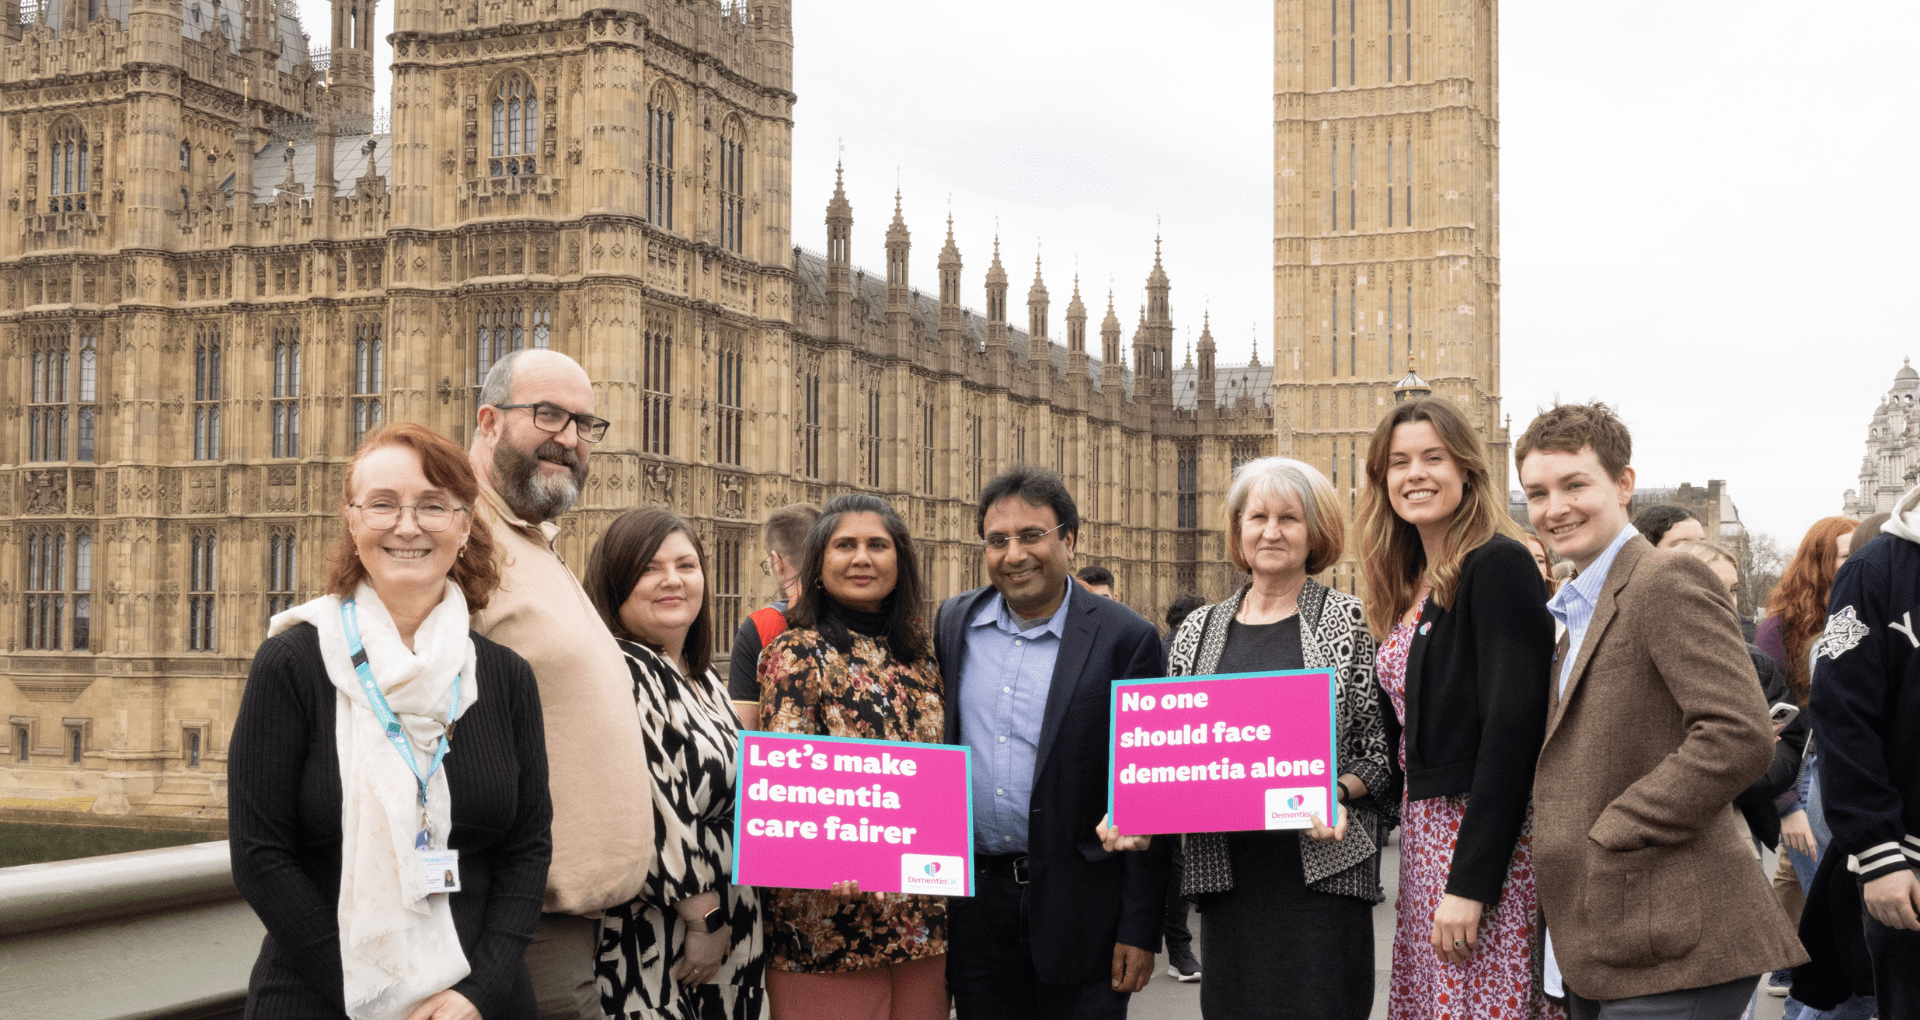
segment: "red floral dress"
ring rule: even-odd
[[[1540,932],[1536,923],[1537,905],[1531,850],[1531,816],[1522,828],[1499,903],[1481,922],[1478,948],[1469,964],[1455,964],[1438,959],[1429,941],[1435,913],[1443,899],[1459,828],[1467,807],[1467,794],[1403,802],[1399,892],[1388,1007],[1388,1020],[1565,1020],[1564,1012],[1543,996],[1540,974]],[[1377,652],[1377,676],[1403,726],[1406,714],[1406,665],[1415,627],[1399,623]],[[1398,752],[1402,771],[1406,761],[1404,730]]]

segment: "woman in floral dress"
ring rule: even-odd
[[[790,628],[765,646],[759,665],[762,722],[767,731],[933,743],[943,740],[943,684],[926,629],[917,616],[924,592],[906,525],[885,501],[857,493],[832,500],[810,532],[800,575],[801,593],[788,612]],[[851,881],[827,890],[770,889],[768,893],[768,983],[774,1020],[809,1020],[816,1017],[889,1017],[893,1020],[944,1020],[948,1015],[945,969],[947,919],[945,898],[900,894],[861,894]]]
[[[656,850],[644,890],[634,901],[609,911],[603,921],[596,969],[603,1011],[620,1020],[756,1020],[766,1013],[763,925],[756,890],[730,885],[739,722],[722,683],[709,666],[706,651],[712,647],[711,608],[706,589],[704,552],[687,524],[665,509],[649,508],[627,512],[610,526],[591,554],[584,587],[627,656],[654,794]]]
[[[1368,483],[1357,523],[1368,593],[1368,629],[1381,641],[1375,672],[1393,707],[1388,729],[1404,788],[1399,894],[1388,1009],[1390,1020],[1500,1020],[1564,1016],[1542,991],[1540,940],[1530,838],[1532,778],[1545,730],[1554,629],[1538,567],[1507,514],[1505,489],[1493,485],[1481,440],[1450,401],[1428,398],[1402,403],[1377,426],[1366,461]]]

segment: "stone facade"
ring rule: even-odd
[[[1372,4],[1275,0],[1274,401],[1280,449],[1320,468],[1353,506],[1357,504],[1370,432],[1394,402],[1394,383],[1416,368],[1438,396],[1454,400],[1489,443],[1496,486],[1507,486],[1509,438],[1500,414],[1497,3],[1493,0]],[[1332,570],[1332,582],[1347,591],[1357,588],[1357,561],[1351,553]]]
[[[1914,409],[1916,393],[1920,393],[1920,373],[1905,360],[1871,419],[1857,489],[1848,489],[1844,495],[1842,512],[1857,519],[1892,510],[1899,497],[1920,481],[1920,414]]]
[[[896,207],[879,275],[854,267],[852,204],[837,190],[828,206],[825,256],[793,246],[791,4],[663,0],[445,7],[408,0],[395,12],[392,124],[372,110],[371,2],[335,0],[329,51],[307,53],[296,20],[263,2],[224,7],[202,0],[116,0],[23,12],[8,0],[0,43],[0,191],[9,203],[0,241],[0,365],[9,423],[0,463],[0,610],[1,816],[222,822],[225,740],[270,614],[318,592],[349,461],[363,432],[385,421],[424,421],[465,442],[486,367],[511,349],[548,346],[578,358],[595,380],[599,413],[615,422],[560,546],[577,570],[608,520],[638,503],[664,503],[692,519],[708,547],[721,633],[773,592],[756,570],[759,521],[776,506],[866,489],[893,499],[922,538],[932,591],[942,596],[982,582],[970,500],[984,478],[1016,461],[1036,462],[1065,474],[1083,507],[1082,560],[1113,567],[1126,602],[1154,617],[1181,590],[1223,595],[1235,581],[1224,557],[1219,500],[1233,465],[1276,450],[1268,365],[1215,366],[1212,334],[1202,329],[1196,367],[1173,367],[1171,284],[1157,245],[1128,363],[1111,299],[1092,352],[1077,284],[1066,309],[1064,344],[1050,337],[1050,295],[1036,266],[1025,331],[1008,324],[1006,269],[993,257],[984,316],[959,305],[961,257],[949,236],[937,260],[937,298],[910,285],[910,234]]]

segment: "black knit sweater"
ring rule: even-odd
[[[327,675],[314,626],[303,624],[270,638],[257,650],[228,750],[229,826],[234,881],[268,930],[250,980],[247,1020],[343,1016],[344,993],[337,913],[341,866],[342,783],[335,742],[336,692]],[[452,800],[449,847],[459,851],[463,891],[449,895],[454,924],[472,973],[453,987],[475,1005],[486,1020],[533,1017],[537,1011],[522,954],[539,921],[550,850],[551,811],[541,711],[533,673],[523,659],[505,647],[474,634],[479,701],[460,718],[443,765]]]

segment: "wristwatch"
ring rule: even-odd
[[[719,931],[726,926],[727,922],[723,906],[716,906],[701,917],[705,933],[711,934]]]

